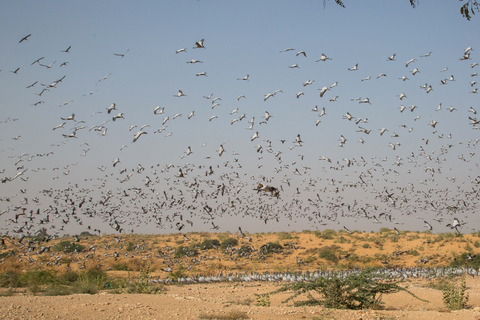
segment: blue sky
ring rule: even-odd
[[[6,225],[1,232],[13,232],[25,218],[10,221],[22,209],[42,212],[34,221],[33,232],[43,225],[58,233],[100,229],[102,233],[116,232],[115,226],[121,225],[124,232],[154,233],[185,232],[202,230],[235,231],[240,227],[251,232],[335,228],[374,230],[384,227],[425,231],[424,219],[432,223],[435,232],[452,231],[445,226],[456,218],[467,223],[462,232],[478,231],[479,221],[474,215],[478,203],[472,190],[478,191],[479,161],[475,148],[480,137],[468,117],[477,118],[470,108],[480,111],[476,80],[478,37],[479,22],[475,15],[470,22],[461,16],[457,1],[421,2],[414,10],[407,1],[346,1],[345,9],[328,0],[324,9],[322,1],[239,1],[145,1],[140,5],[125,1],[43,2],[25,1],[0,3],[0,100],[0,122],[1,195],[0,209]],[[281,189],[280,199],[254,191],[259,181]],[[146,133],[133,143],[133,136],[144,124]],[[469,59],[461,60],[467,47],[472,47]],[[192,49],[203,38],[205,48]],[[221,157],[217,153],[222,143],[226,151]],[[331,88],[321,98],[319,88]],[[164,108],[163,114],[153,114],[156,107]],[[299,133],[302,141],[301,147],[294,142]],[[264,101],[266,94],[283,91]],[[332,60],[318,61],[323,53]],[[204,176],[210,165],[215,173]],[[225,184],[224,196],[216,193]],[[117,110],[106,112],[113,102]],[[358,103],[368,97],[372,104]],[[187,96],[175,97],[180,89]],[[124,118],[111,121],[120,112]],[[52,88],[47,86],[66,76]],[[265,111],[273,116],[265,122]],[[38,222],[49,214],[49,222]],[[236,80],[249,74],[248,81]],[[358,71],[348,71],[358,63]],[[74,120],[61,120],[75,114]],[[179,168],[186,176],[178,178]],[[327,114],[318,117],[324,107]],[[60,210],[54,216],[52,206]],[[260,137],[251,141],[256,131]],[[203,63],[186,63],[196,59]],[[75,132],[75,138],[64,137]],[[52,129],[65,122],[63,128]],[[207,215],[205,207],[213,208]],[[29,39],[19,43],[29,33]],[[253,130],[248,129],[253,118]]]

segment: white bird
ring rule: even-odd
[[[321,117],[325,115],[326,113],[325,107],[323,107],[321,113],[320,112],[319,117]]]
[[[265,116],[264,116],[267,122],[271,117],[272,117],[267,110],[266,112],[265,110]]]
[[[301,140],[300,134],[297,134],[296,141],[295,141],[299,147],[300,146],[302,145],[300,144],[304,142]]]
[[[63,128],[66,123],[67,122],[63,122],[63,123],[56,126],[51,130],[55,130],[60,128]]]
[[[358,69],[358,62],[354,67],[350,68],[347,69],[350,71],[357,71]]]
[[[182,91],[183,90],[179,90],[177,94],[173,96],[175,97],[179,97],[186,96]]]
[[[237,80],[239,80],[248,81],[249,75],[248,73],[247,75],[241,78],[237,78]]]
[[[332,60],[332,59],[327,57],[326,55],[322,53],[322,54],[320,58],[321,59],[316,60],[316,62],[321,61]]]
[[[187,53],[185,52],[187,52],[185,48],[181,48],[181,49],[176,50],[176,54],[183,52]]]
[[[308,80],[304,82],[303,84],[304,88],[305,86],[313,84],[313,82],[316,80]]]
[[[222,155],[225,151],[225,150],[222,144],[221,144],[218,151],[220,157],[221,155],[222,157]]]
[[[112,117],[112,120],[115,121],[118,119],[125,119],[124,116],[124,114],[122,113],[118,113],[117,115]]]
[[[188,116],[188,119],[190,119],[195,115],[194,112],[196,111],[192,111]]]
[[[113,103],[107,108],[107,113],[110,114],[112,110],[118,110],[116,109],[116,105],[117,104]]]
[[[169,116],[168,116],[164,118],[162,124],[163,125],[170,119]]]
[[[193,153],[190,146],[188,146],[186,153],[188,155],[192,154]]]
[[[330,100],[328,101],[333,102],[337,101],[338,96],[334,96],[336,97],[330,99]]]
[[[187,63],[193,64],[198,63],[202,63],[204,62],[194,59],[191,60],[186,62]]]
[[[407,98],[408,97],[404,94],[406,93],[402,93],[399,95],[399,99],[402,100],[403,98]]]
[[[400,78],[398,78],[404,81],[409,80],[405,75]]]
[[[396,54],[394,54],[386,59],[388,60],[386,61],[395,61],[395,58]]]
[[[360,103],[366,103],[371,104],[371,103],[368,97],[362,100],[358,102]]]
[[[413,58],[411,59],[410,60],[406,62],[406,67],[408,67],[410,63],[414,62],[415,61],[417,60]]]
[[[259,131],[255,132],[256,133],[252,136],[251,141],[253,141],[258,138],[259,138],[259,136],[258,132]]]
[[[146,134],[148,133],[144,131],[138,131],[134,136],[133,142],[135,142],[139,139],[141,135]]]
[[[207,76],[206,72],[199,72],[201,73],[197,73],[196,76]]]
[[[298,52],[297,52],[296,56],[298,56],[302,54],[303,55],[305,56],[303,57],[306,57],[306,53],[304,51],[300,51]]]
[[[205,48],[204,45],[204,39],[202,39],[194,44],[197,46],[193,47],[194,49],[201,48]]]
[[[296,95],[297,100],[301,95],[305,95],[304,94],[303,92],[298,92]]]
[[[417,67],[416,69],[415,67],[415,69],[411,71],[412,75],[415,75],[420,72]]]
[[[288,67],[291,68],[293,69],[294,68],[299,68],[298,64],[294,64]]]
[[[270,93],[266,95],[265,94],[264,101],[265,101],[269,98],[274,96],[275,95]]]
[[[210,121],[211,121],[216,118],[219,118],[215,115],[214,115],[210,117],[209,120]]]
[[[156,114],[162,114],[164,111],[165,107],[160,108],[160,106],[156,106],[158,107],[155,107],[153,111],[155,115]]]
[[[328,87],[324,87],[318,90],[320,90],[320,97],[323,97],[327,90],[329,90],[329,89]]]

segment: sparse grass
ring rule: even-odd
[[[277,234],[279,242],[280,241],[285,240],[289,240],[298,239],[298,236],[294,235],[288,232],[280,232]]]
[[[227,301],[226,303],[229,304],[238,305],[242,305],[249,306],[253,301],[253,299],[249,298],[245,298],[237,297],[232,300]]]
[[[199,319],[210,320],[232,320],[247,319],[251,318],[245,312],[236,310],[233,310],[226,313],[201,313],[198,317]]]
[[[256,306],[269,307],[270,307],[271,303],[270,298],[270,294],[258,294],[260,295],[255,295],[257,296],[256,301]]]

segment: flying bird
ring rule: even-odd
[[[32,34],[28,34],[28,35],[22,38],[19,42],[20,43],[24,42],[22,41],[27,41],[28,39]]]
[[[205,48],[204,45],[204,39],[201,39],[201,40],[195,43],[195,47],[192,48],[194,49],[201,48]]]
[[[133,142],[136,142],[143,134],[147,134],[147,132],[143,131],[138,131],[134,136]]]

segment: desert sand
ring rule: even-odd
[[[86,248],[84,252],[68,254],[53,250],[56,244],[64,240],[75,241],[73,237],[53,240],[48,244],[52,250],[45,253],[31,252],[19,257],[20,245],[9,239],[1,253],[17,250],[17,255],[4,258],[0,272],[11,270],[24,272],[38,268],[51,268],[60,272],[67,269],[81,271],[98,265],[108,271],[109,277],[135,279],[147,263],[151,269],[150,279],[155,280],[175,279],[179,275],[191,277],[212,274],[282,272],[349,269],[374,266],[391,268],[449,266],[454,257],[460,258],[466,252],[474,256],[478,253],[479,234],[462,235],[403,232],[399,235],[393,231],[385,230],[376,233],[359,233],[335,232],[329,237],[326,233],[300,232],[257,234],[246,234],[252,241],[237,234],[216,234],[196,233],[186,234],[187,241],[182,234],[158,235],[133,235],[90,237],[80,237],[78,242]],[[403,284],[416,295],[430,302],[422,302],[403,292],[383,296],[384,308],[380,310],[336,310],[319,307],[294,307],[291,302],[281,303],[289,296],[288,292],[269,295],[270,306],[260,305],[257,295],[270,293],[279,288],[283,282],[233,282],[162,285],[164,291],[159,294],[123,294],[105,290],[93,295],[79,294],[64,296],[42,296],[41,292],[34,296],[27,288],[18,288],[13,296],[0,296],[0,319],[223,319],[284,319],[480,319],[480,279],[476,276],[467,275],[467,292],[470,298],[466,309],[455,311],[448,310],[443,303],[441,290],[431,288],[429,284],[437,279],[407,279]],[[232,237],[240,241],[233,248],[237,250],[244,245],[253,246],[256,251],[245,257],[234,254],[231,247],[226,251],[220,248],[198,249],[198,256],[175,258],[175,252],[181,246],[197,246],[206,240],[218,239],[220,243]],[[281,251],[258,258],[259,247],[275,241],[284,246]],[[324,250],[331,250],[332,254],[328,260],[320,257]],[[96,246],[94,255],[87,249]],[[172,268],[172,272],[164,272],[168,265]],[[429,262],[420,262],[423,258]],[[119,270],[119,266],[128,270]]]

